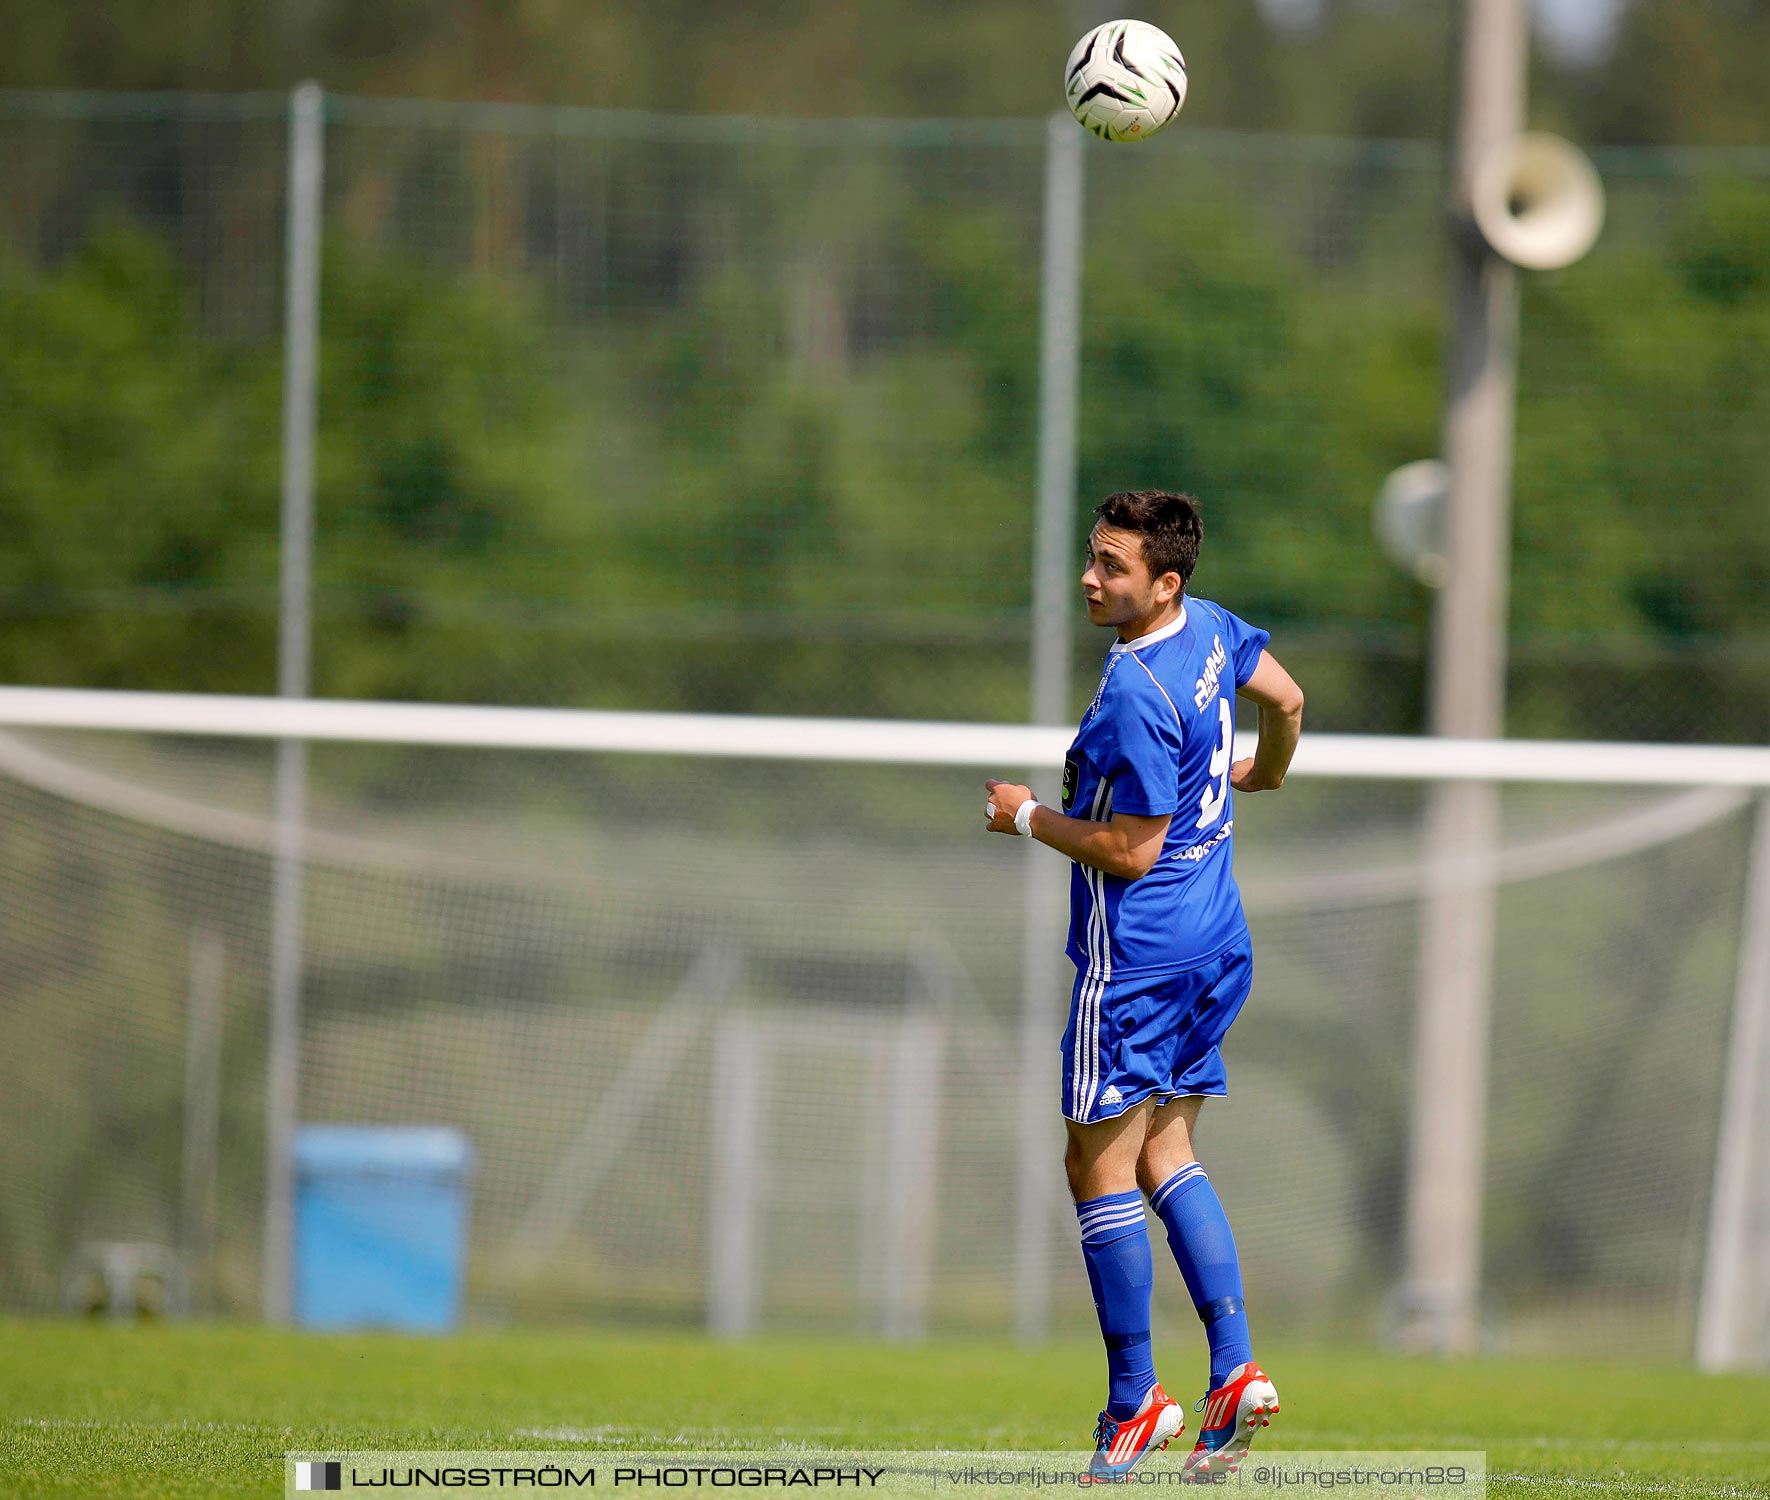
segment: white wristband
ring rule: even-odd
[[[1029,798],[1017,809],[1014,819],[1015,828],[1017,833],[1022,836],[1030,836],[1030,828],[1033,812],[1039,805],[1036,799]]]

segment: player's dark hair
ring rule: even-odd
[[[1142,554],[1153,580],[1170,571],[1180,574],[1183,584],[1190,584],[1204,533],[1197,499],[1186,494],[1152,490],[1113,493],[1095,508],[1095,515],[1114,528],[1137,534],[1141,540]]]

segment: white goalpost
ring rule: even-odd
[[[909,765],[1048,767],[1060,765],[1070,729],[1031,725],[520,708],[0,687],[0,725],[324,742]],[[1491,740],[1309,733],[1300,747],[1291,774],[1309,778],[1642,786],[1770,787],[1770,747],[1635,744],[1545,740]],[[1238,737],[1238,754],[1245,750],[1245,729]]]
[[[1060,764],[1069,731],[1037,726],[752,718],[0,688],[0,795],[10,853],[0,904],[0,979],[17,999],[0,1068],[39,1111],[4,1168],[13,1223],[0,1299],[39,1303],[84,1239],[176,1240],[201,1306],[251,1308],[275,1262],[254,1227],[268,1184],[246,1148],[280,1070],[297,1080],[300,1119],[455,1124],[478,1154],[471,1306],[482,1317],[654,1312],[731,1332],[836,1319],[902,1338],[942,1328],[1014,1330],[1041,1301],[1067,1326],[1056,1160],[1019,1125],[1058,1039],[1026,1038],[1017,979],[1024,948],[1062,935],[1019,933],[1021,848],[978,835],[979,773],[1024,774]],[[1250,1268],[1287,1319],[1355,1305],[1378,1332],[1403,1226],[1408,1067],[1426,788],[1453,779],[1503,788],[1502,839],[1459,877],[1497,890],[1500,916],[1485,1255],[1521,1293],[1486,1307],[1491,1336],[1527,1348],[1537,1326],[1600,1347],[1684,1348],[1712,1367],[1764,1360],[1770,881],[1765,879],[1770,748],[1309,736],[1281,796],[1238,799],[1238,865],[1262,974],[1230,1060],[1233,1109],[1259,1107],[1290,1144],[1287,1159],[1254,1170],[1223,1164]],[[266,1018],[276,837],[274,745],[305,744],[311,763],[300,1035],[281,1042]],[[1670,1086],[1686,1105],[1641,1158],[1621,1099]],[[1638,1170],[1561,1159],[1574,1139],[1613,1120]],[[1684,1194],[1662,1224],[1641,1221],[1639,1177],[1659,1164]],[[53,1143],[54,1121],[98,1120],[84,1141]],[[1028,1215],[1021,1195],[1047,1176],[1054,1190]]]

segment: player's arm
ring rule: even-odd
[[[1114,813],[1108,821],[1077,820],[1042,804],[1034,806],[1027,831],[1031,836],[1078,862],[1120,878],[1135,880],[1147,874],[1159,857],[1170,818]],[[1033,795],[1026,786],[995,781],[984,782],[990,798],[985,810],[990,832],[1016,834],[1015,814]]]
[[[1299,686],[1269,652],[1262,651],[1253,673],[1237,692],[1258,704],[1258,739],[1254,756],[1237,761],[1231,768],[1231,782],[1235,789],[1244,793],[1281,787],[1300,737],[1304,696]]]

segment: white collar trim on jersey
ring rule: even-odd
[[[1111,653],[1116,653],[1140,649],[1147,646],[1158,643],[1175,635],[1185,626],[1187,619],[1186,609],[1183,601],[1179,616],[1167,625],[1127,642],[1114,642],[1110,648]]]

